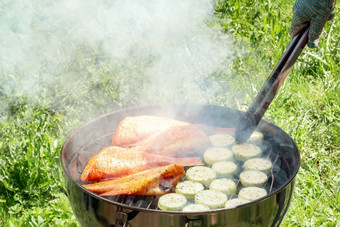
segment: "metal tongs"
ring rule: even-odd
[[[307,43],[308,38],[309,26],[308,26],[295,36],[277,64],[273,71],[268,78],[245,114],[241,118],[236,128],[235,135],[236,143],[240,144],[244,142],[249,139],[250,135],[253,133],[273,99],[277,93],[298,57]]]

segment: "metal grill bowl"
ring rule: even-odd
[[[243,114],[243,112],[228,108],[210,105],[186,104],[184,105],[146,106],[120,110],[97,118],[77,129],[65,142],[61,151],[61,161],[64,172],[67,191],[73,210],[80,223],[84,226],[131,226],[135,227],[156,226],[177,226],[256,226],[260,227],[269,226],[279,226],[289,206],[294,186],[294,180],[300,165],[300,155],[297,147],[293,140],[280,128],[264,120],[261,121],[257,129],[264,134],[265,139],[261,147],[265,156],[271,159],[273,163],[273,170],[265,187],[269,193],[263,198],[232,209],[219,209],[197,213],[179,212],[168,212],[157,209],[157,198],[140,196],[124,195],[109,197],[101,197],[89,191],[82,187],[79,178],[88,160],[104,148],[111,145],[112,134],[120,121],[128,116],[148,115],[163,116],[198,124],[217,127],[234,128]],[[238,191],[243,186],[238,183]]]

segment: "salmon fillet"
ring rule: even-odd
[[[147,151],[153,154],[172,156],[177,155],[184,155],[204,152],[211,144],[209,138],[204,131],[203,131],[195,125],[184,122],[162,117],[150,116],[139,116],[135,117],[127,117],[117,127],[112,140],[114,146],[130,147],[139,146],[145,147]]]
[[[181,156],[191,154],[198,154],[204,152],[208,147],[212,146],[209,138],[204,132],[194,125],[189,124],[189,125],[178,126],[174,126],[167,129],[159,133],[154,134],[145,140],[140,142],[135,145],[140,146],[144,146],[148,153],[161,155],[172,156]]]
[[[122,120],[116,128],[115,132],[112,139],[112,145],[117,146],[127,147],[131,147],[135,144],[143,140],[156,133],[158,133],[169,128],[170,127],[180,125],[188,125],[189,123],[168,118],[155,116],[143,115],[142,116],[128,117]]]
[[[184,167],[175,163],[170,165],[164,166],[151,169],[108,181],[91,184],[84,185],[82,186],[93,192],[97,193],[101,196],[111,196],[123,194],[132,194],[136,195],[149,196],[162,195],[168,192],[173,191],[177,184],[185,174]]]
[[[119,177],[131,174],[153,168],[166,165],[178,163],[184,166],[203,165],[203,164],[198,157],[176,158],[152,154],[146,152],[144,147],[123,148],[121,147],[111,146],[105,148],[100,152],[96,155],[91,158],[85,167],[83,172],[81,176],[81,181],[86,181],[90,182],[101,181],[105,180]]]

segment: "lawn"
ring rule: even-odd
[[[61,146],[69,134],[79,126],[96,117],[121,108],[147,104],[195,102],[213,104],[246,110],[290,42],[289,30],[294,0],[265,1],[261,0],[253,1],[239,0],[219,1],[211,18],[213,4],[208,1],[172,1],[166,5],[153,1],[132,1],[128,3],[102,1],[96,5],[91,1],[32,1],[1,1],[0,6],[0,226],[79,226],[66,196],[60,159]],[[299,147],[302,159],[292,202],[281,226],[338,226],[340,218],[340,70],[339,62],[340,32],[339,4],[337,4],[334,19],[326,24],[318,49],[305,48],[301,55],[266,113],[265,118],[279,126],[291,136]]]

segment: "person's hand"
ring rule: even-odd
[[[292,38],[298,33],[306,26],[310,23],[308,46],[315,49],[318,45],[318,41],[321,34],[323,28],[326,22],[334,17],[334,14],[332,13],[334,0],[296,0],[296,1],[293,7],[293,18],[291,26],[290,34]]]

